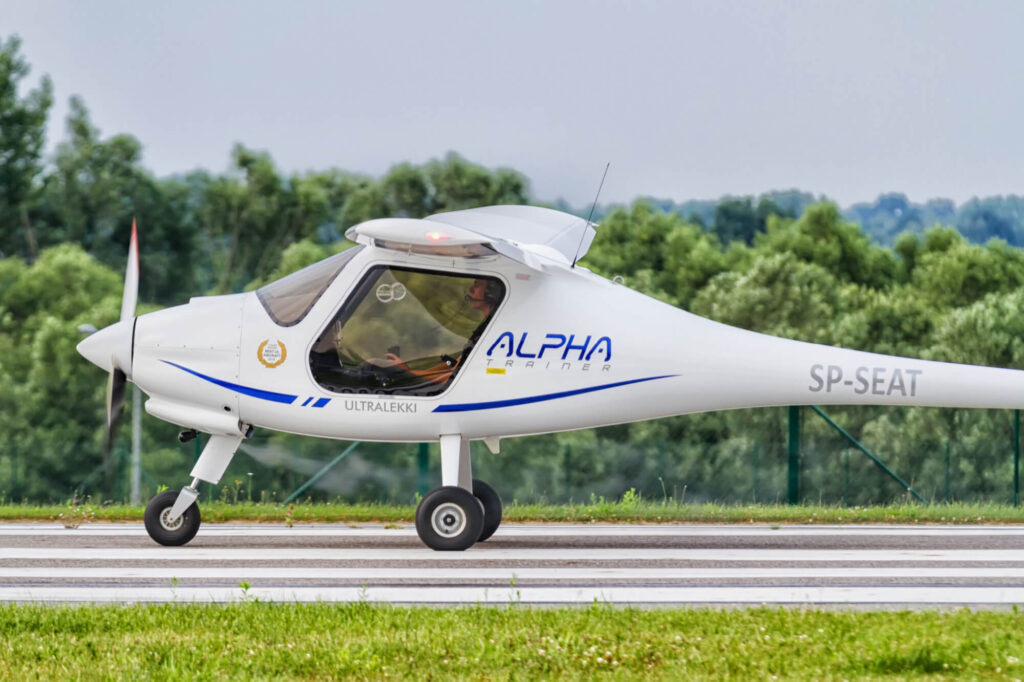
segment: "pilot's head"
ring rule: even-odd
[[[475,279],[470,286],[465,297],[470,307],[488,316],[500,300],[502,295],[502,286],[497,280]]]

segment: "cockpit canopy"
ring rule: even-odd
[[[380,264],[370,268],[313,343],[308,361],[313,378],[323,388],[331,392],[430,396],[440,394],[451,384],[505,296],[505,285],[496,277]],[[365,247],[467,262],[478,259],[505,258],[536,270],[571,267],[587,250],[594,236],[594,225],[578,217],[544,208],[527,206],[493,206],[432,215],[425,219],[390,218],[368,221],[349,228],[345,236],[361,244],[259,289],[256,293],[272,320],[282,326],[293,326],[302,321],[345,266]]]

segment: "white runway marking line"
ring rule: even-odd
[[[0,579],[0,601],[62,603],[202,602],[262,601],[386,602],[398,604],[587,604],[595,602],[624,605],[875,605],[886,607],[962,605],[997,606],[1024,604],[1024,549],[725,549],[572,547],[504,548],[485,543],[464,552],[435,552],[417,545],[392,548],[356,547],[164,547],[132,540],[139,548],[95,546],[104,537],[146,538],[141,524],[91,524],[72,531],[55,524],[0,524],[0,542],[16,543],[22,537],[70,537],[85,547],[0,547]],[[1024,527],[816,526],[537,526],[503,526],[504,537],[791,537],[797,546],[801,537],[945,537],[1024,536]],[[415,537],[412,525],[394,530],[376,524],[354,528],[336,525],[294,527],[232,524],[207,526],[201,531],[216,544],[216,537],[263,537],[326,538],[360,538]],[[610,566],[608,562],[670,561],[737,562],[739,567]],[[11,566],[18,560],[61,562],[62,566]],[[977,585],[984,578],[1015,582],[1011,585]],[[332,567],[330,562],[365,562],[369,565]],[[542,561],[575,563],[544,567],[529,564]],[[945,580],[967,583],[959,585],[920,584]],[[853,579],[872,580],[870,585],[842,584]],[[784,585],[759,585],[758,580],[787,581]],[[263,562],[253,567],[231,565],[240,561]],[[825,568],[807,567],[804,562],[827,563]],[[244,581],[254,585],[245,591],[235,585]],[[1009,568],[992,566],[992,561],[1012,564]],[[323,581],[319,587],[296,582]],[[84,561],[97,562],[93,567],[77,566]],[[171,586],[174,580],[196,582]],[[424,580],[443,583],[424,587]],[[891,566],[894,561],[917,565]],[[142,580],[167,581],[147,585]],[[484,580],[498,583],[484,588]],[[355,584],[337,585],[343,579]]]
[[[928,549],[917,550],[767,549],[605,548],[490,548],[484,545],[462,552],[436,552],[427,548],[213,548],[187,547],[99,548],[65,547],[0,547],[0,561],[8,559],[109,560],[182,561],[344,561],[349,560],[391,562],[398,561],[432,561],[442,563],[465,561],[577,561],[668,560],[685,561],[802,562],[882,562],[901,561],[978,563],[983,562],[1024,562],[1024,549],[964,549],[950,550]]]
[[[811,526],[781,525],[776,528],[765,525],[738,526],[728,525],[529,525],[502,525],[494,538],[547,536],[560,537],[628,537],[645,536],[696,537],[765,537],[794,536],[805,537],[867,535],[874,536],[954,536],[959,537],[982,536],[1024,536],[1024,526],[953,526],[873,525]],[[387,528],[379,524],[358,524],[357,529],[341,524],[296,525],[288,529],[281,524],[251,525],[229,524],[203,524],[197,537],[277,537],[281,536],[306,537],[416,537],[416,531],[412,524],[399,524],[400,528]],[[95,523],[85,524],[75,529],[68,529],[59,524],[0,524],[0,537],[67,535],[74,534],[95,536],[147,536],[142,524],[115,524]]]
[[[1024,587],[963,588],[953,587],[788,587],[604,587],[582,588],[538,587],[492,588],[446,587],[431,587],[426,593],[422,587],[253,588],[244,591],[239,588],[119,588],[91,587],[87,590],[72,588],[0,588],[0,600],[27,602],[119,603],[132,602],[235,602],[255,599],[278,602],[384,602],[402,604],[526,604],[611,603],[622,605],[709,604],[766,604],[821,605],[879,604],[950,605],[968,604],[1001,605],[1024,604]]]
[[[107,579],[219,579],[239,581],[253,579],[308,580],[362,579],[372,583],[384,580],[556,580],[677,580],[800,578],[804,579],[841,578],[918,578],[922,579],[977,578],[1012,578],[1015,569],[1024,581],[1024,566],[1018,569],[975,567],[869,567],[815,568],[811,567],[743,568],[560,568],[504,568],[450,567],[439,568],[343,567],[335,568],[313,567],[133,567],[111,566],[107,567],[0,567],[0,578],[41,578],[86,580]]]

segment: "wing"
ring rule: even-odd
[[[537,270],[553,267],[567,267],[587,252],[595,235],[595,224],[566,213],[541,207],[500,205],[436,214],[421,219],[391,218],[367,221],[349,229],[345,236],[354,241],[390,248],[442,255],[470,257],[484,255],[490,250]]]

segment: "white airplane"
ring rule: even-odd
[[[711,410],[808,404],[856,404],[1004,408],[1024,407],[1024,371],[907,359],[783,339],[727,326],[684,312],[575,265],[595,236],[594,223],[558,211],[528,206],[495,206],[415,218],[376,219],[351,227],[345,235],[358,245],[250,293],[194,298],[187,304],[136,317],[138,250],[134,227],[120,321],[82,340],[77,351],[110,374],[107,428],[114,426],[127,379],[147,393],[147,413],[185,428],[183,438],[202,431],[210,436],[185,488],[156,494],[145,511],[145,525],[152,539],[167,546],[189,543],[199,529],[198,483],[218,483],[239,445],[256,427],[348,441],[440,442],[442,484],[422,499],[416,513],[417,533],[434,550],[463,550],[491,536],[500,524],[503,506],[493,487],[471,476],[470,440],[481,440],[496,454],[502,438],[594,427]]]

